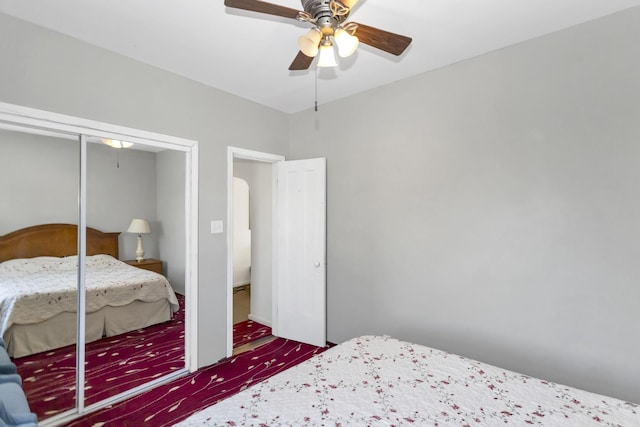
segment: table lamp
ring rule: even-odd
[[[141,234],[146,234],[150,233],[150,228],[148,222],[144,219],[133,219],[127,231],[128,232],[137,234],[137,243],[136,258],[137,262],[142,262],[144,259],[144,252],[142,244],[142,239]]]

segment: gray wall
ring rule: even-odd
[[[78,218],[79,156],[79,142],[51,136],[40,136],[20,132],[0,131],[0,182],[6,183],[0,191],[0,234],[5,234],[21,228],[44,223],[66,223],[77,224]],[[87,163],[87,226],[106,232],[119,232],[120,259],[134,259],[137,243],[136,236],[125,232],[134,217],[147,218],[150,222],[152,233],[144,236],[145,258],[158,257],[158,236],[154,229],[156,224],[156,153],[132,150],[119,151],[119,168],[117,151],[105,145],[88,144]]]
[[[472,357],[518,371],[640,403],[639,285],[640,269],[640,93],[640,7],[521,44],[320,107],[320,112],[308,111],[291,116],[291,151],[294,158],[328,157],[328,338],[336,343],[361,334],[388,334]],[[334,123],[341,123],[338,137]]]
[[[78,213],[79,155],[79,142],[50,136],[41,136],[12,131],[0,130],[0,181],[2,185],[0,192],[0,236],[25,227],[45,223],[77,223]]]
[[[117,150],[103,144],[87,143],[87,225],[103,231],[119,231],[120,260],[136,259],[137,235],[126,232],[133,218],[143,218],[148,220],[151,232],[142,236],[145,258],[159,258],[158,239],[158,224],[156,216],[157,209],[156,194],[157,185],[156,174],[156,153],[141,151],[134,149],[121,149]]]
[[[0,101],[191,139],[199,141],[200,158],[199,171],[199,285],[199,363],[207,366],[226,355],[226,234],[209,234],[209,221],[226,218],[226,147],[230,145],[279,154],[287,154],[288,119],[284,114],[155,68],[4,15],[0,13]]]
[[[175,291],[185,295],[186,237],[185,207],[186,173],[186,156],[184,152],[166,150],[157,154],[157,213],[158,226],[154,232],[158,234],[159,244],[159,259],[163,260],[163,272],[170,282]]]

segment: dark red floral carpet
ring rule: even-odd
[[[87,416],[70,424],[75,426],[112,425],[169,425],[185,418],[192,413],[236,392],[245,387],[301,362],[324,349],[281,339],[277,339],[254,350],[244,353],[145,393],[134,398]],[[86,406],[182,368],[184,364],[184,297],[178,295],[181,308],[169,322],[87,344],[86,349]],[[75,345],[14,360],[23,379],[23,386],[32,411],[42,419],[73,408],[75,404]],[[249,320],[234,325],[234,348],[271,334],[271,328]]]
[[[329,347],[316,347],[288,340],[278,338],[273,341],[250,351],[245,352],[194,373],[153,389],[130,399],[86,416],[71,423],[67,426],[140,426],[147,425],[157,427],[170,426],[186,418],[190,415],[240,391],[247,387],[264,380],[309,358],[326,350]]]
[[[260,338],[271,335],[271,328],[251,320],[236,323],[233,327],[233,344],[234,348],[239,347],[250,342],[252,342]]]
[[[117,394],[184,367],[184,297],[177,294],[180,308],[171,321],[120,335],[106,338],[87,344],[85,348],[85,405],[89,405],[103,399]],[[42,419],[75,407],[75,367],[76,363],[75,344],[52,351],[16,359],[14,361],[23,380],[23,385],[31,410]]]

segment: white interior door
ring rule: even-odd
[[[277,204],[275,249],[277,254],[274,272],[274,315],[273,333],[277,336],[319,346],[326,345],[326,160],[322,158],[292,161],[284,161],[276,163],[277,173]]]

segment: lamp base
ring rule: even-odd
[[[141,262],[144,261],[144,252],[142,244],[142,238],[140,234],[138,234],[137,242],[136,259],[137,262]]]

